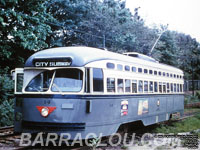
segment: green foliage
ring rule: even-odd
[[[159,127],[154,130],[155,133],[167,133],[165,134],[173,133],[178,134],[176,133],[189,132],[193,132],[191,131],[199,129],[200,125],[199,127],[200,123],[200,116],[199,114],[193,117],[188,118],[180,122],[176,122],[171,124],[172,125],[163,125],[163,124]]]
[[[5,73],[8,73],[8,67],[0,71],[0,126],[4,126],[13,125],[14,115],[14,107],[13,109],[14,103],[14,98],[13,91],[14,85],[13,80],[12,80],[10,75]]]
[[[177,54],[176,58],[178,63],[178,67],[184,70],[185,75],[185,79],[200,79],[200,74],[199,76],[200,70],[200,48],[199,43],[196,41],[197,40],[192,38],[188,35],[187,35],[179,33],[174,33],[175,39],[174,43],[177,45],[178,54]]]
[[[149,55],[149,53],[159,35],[166,26],[161,25],[160,27],[155,26],[151,28],[144,26],[145,21],[139,16],[139,8],[135,8],[135,12],[133,14],[125,7],[126,3],[122,0],[104,0],[100,1],[88,0],[53,0],[48,6],[48,10],[54,17],[57,21],[57,23],[52,25],[53,33],[50,38],[50,46],[61,46],[82,45],[101,48],[105,47],[109,50],[121,53],[126,51],[130,52],[134,51]],[[163,63],[175,66],[184,70],[186,79],[200,79],[200,50],[199,43],[194,39],[187,35],[173,31],[166,30],[162,35],[155,48],[152,55],[155,59]]]
[[[176,50],[176,46],[174,42],[173,36],[170,31],[167,31],[161,36],[159,44],[157,47],[157,50],[159,50],[161,55],[159,59],[159,60],[161,63],[165,63],[170,65],[174,65],[173,66],[177,64],[176,59],[177,54]]]
[[[14,121],[14,107],[13,109],[14,105],[14,99],[10,99],[8,100],[4,100],[0,105],[0,127],[3,126],[8,126],[13,125]]]
[[[49,4],[48,9],[53,15],[58,22],[55,26],[55,23],[52,28],[54,32],[51,37],[51,46],[56,46],[85,45],[86,46],[102,48],[104,46],[110,50],[115,51],[136,51],[141,52],[147,54],[153,44],[152,41],[155,35],[156,30],[148,28],[144,26],[144,22],[137,13],[139,8],[135,9],[135,13],[133,15],[125,6],[125,1],[117,0],[105,0],[101,1],[85,0],[55,0]]]
[[[2,73],[7,73],[8,67],[7,69],[1,70],[0,73],[0,104],[4,101],[10,99],[8,98],[12,98],[13,96],[14,85],[13,80],[12,80],[10,75],[8,74],[4,74]]]
[[[200,102],[200,91],[197,91],[196,94],[196,96],[199,100]]]
[[[198,91],[194,94],[196,95],[185,95],[185,97],[184,104],[188,104],[193,103],[200,102],[200,91]]]
[[[8,66],[11,68],[22,65],[24,62],[24,58],[28,57],[31,53],[27,50],[34,50],[34,51],[42,49],[49,47],[46,42],[46,37],[51,33],[51,29],[47,22],[53,19],[50,14],[46,13],[46,9],[45,0],[30,0],[26,1],[22,0],[12,0],[14,1],[1,0],[0,3],[0,41],[0,46],[1,68]]]
[[[160,62],[174,66],[179,68],[183,70],[184,72],[184,78],[188,80],[196,79],[200,79],[200,52],[200,47],[198,42],[190,36],[185,34],[167,30],[168,31],[164,32],[159,41],[154,51],[153,52],[153,57],[160,61]]]

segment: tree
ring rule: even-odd
[[[197,39],[193,39],[191,36],[180,33],[174,32],[174,35],[176,40],[176,44],[178,48],[178,52],[179,52],[176,58],[176,59],[178,63],[178,67],[184,70],[185,75],[185,79],[200,79],[199,73],[200,71],[200,50],[199,43],[195,40]]]
[[[89,10],[88,3],[90,3],[85,0],[52,0],[50,4],[49,2],[47,9],[49,13],[51,13],[56,20],[56,23],[52,24],[51,25],[53,32],[49,38],[49,43],[52,47],[57,46],[66,46],[77,45],[81,45],[79,34],[81,32],[78,30],[80,26],[81,22],[81,21],[85,19]]]
[[[125,7],[125,1],[117,0],[102,0],[104,1],[96,0],[55,0],[50,3],[48,7],[48,11],[51,12],[58,21],[58,23],[53,25],[53,29],[54,33],[51,37],[51,46],[63,46],[78,45],[82,45],[101,48],[105,47],[110,50],[115,51],[123,50],[124,51],[133,51],[137,50],[137,46],[141,45],[139,41],[137,36],[140,35],[139,38],[143,36],[138,32],[143,31],[147,33],[146,35],[151,32],[147,32],[148,28],[144,26],[144,21],[139,17],[138,12],[138,8],[133,16],[130,11],[130,10]]]
[[[50,14],[46,12],[46,0],[15,0],[9,1],[5,0],[1,0],[0,3],[0,55],[1,59],[0,61],[1,65],[1,69],[5,68],[6,65],[12,68],[19,66],[23,64],[25,58],[30,55],[31,51],[33,52],[42,49],[47,48],[48,44],[46,42],[46,37],[51,33],[51,29],[47,22],[51,22],[52,18]]]
[[[162,35],[159,41],[158,42],[157,47],[156,45],[155,49],[153,53],[153,56],[156,56],[158,60],[162,63],[163,63],[174,66],[178,66],[178,63],[176,57],[178,55],[177,48],[175,43],[175,39],[172,33],[172,31],[168,31],[170,30],[166,31],[162,34]]]

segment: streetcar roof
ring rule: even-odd
[[[166,66],[174,69],[177,69],[182,72],[180,69],[176,68],[175,67],[160,63],[155,61],[155,62],[143,59],[137,57],[133,57],[121,54],[103,50],[101,49],[94,48],[88,47],[61,47],[57,48],[53,48],[37,52],[28,58],[28,59],[25,64],[25,67],[35,67],[34,64],[34,60],[44,59],[48,60],[49,59],[55,59],[70,58],[72,61],[70,65],[72,67],[80,67],[84,66],[89,63],[102,60],[115,60],[124,62],[133,63],[134,65],[134,62],[142,61],[143,64],[147,64],[146,63],[153,65],[151,66],[158,65],[162,65],[162,67]]]

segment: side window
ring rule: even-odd
[[[117,82],[117,87],[118,91],[117,89],[118,93],[123,93],[124,91],[123,87],[124,87],[123,83],[123,79],[118,79]]]
[[[163,93],[166,93],[166,83],[163,83]]]
[[[125,65],[127,66],[125,66],[125,71],[130,71],[130,66]]]
[[[180,92],[183,92],[183,87],[182,89],[183,85],[184,84],[180,84]]]
[[[170,93],[170,87],[168,82],[167,85],[167,93]]]
[[[159,82],[159,93],[162,93],[162,82]]]
[[[159,70],[159,76],[161,76],[161,72]]]
[[[144,92],[148,92],[148,81],[144,81]]]
[[[16,69],[11,71],[12,77],[14,81],[14,94],[22,94],[23,83],[24,77],[23,78],[24,74],[24,69],[22,68],[16,68]]]
[[[165,76],[165,72],[163,72],[163,76]]]
[[[149,70],[149,74],[153,74],[153,71],[151,70]]]
[[[171,83],[171,91],[173,94],[173,83]]]
[[[99,92],[103,92],[103,73],[102,69],[97,68],[93,68],[93,91]]]
[[[167,77],[169,77],[169,73],[167,73]]]
[[[177,84],[177,92],[179,92],[179,84]]]
[[[158,92],[158,82],[154,82],[154,92]]]
[[[138,68],[138,72],[141,73],[142,73],[142,68]]]
[[[23,75],[25,74],[21,73],[17,73],[16,76],[16,84],[17,82],[16,87],[16,92],[22,92],[23,84]]]
[[[148,70],[146,69],[144,69],[144,73],[147,74],[148,72]]]
[[[117,64],[117,70],[123,71],[121,70],[123,70],[123,66],[121,64]]]
[[[137,93],[137,80],[132,80],[132,93]]]
[[[116,68],[115,67],[115,64],[111,63],[108,63],[106,64],[107,68],[112,69]]]
[[[157,75],[157,71],[154,71],[154,75]]]
[[[176,78],[176,74],[174,74],[174,78]]]
[[[131,84],[130,86],[131,83],[129,79],[126,79],[125,82],[125,92],[126,92],[130,93],[131,91],[131,87],[130,89]]]
[[[115,92],[115,78],[107,78],[107,92]]]
[[[143,91],[143,81],[141,80],[139,80],[138,89],[138,90],[141,94]]]
[[[174,82],[174,92],[176,92],[176,84]]]
[[[153,81],[150,81],[149,84],[149,92],[151,92],[152,94],[153,90]]]
[[[170,74],[170,77],[172,77],[172,74]]]
[[[132,67],[132,72],[136,72],[136,67]]]

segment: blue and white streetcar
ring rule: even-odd
[[[171,114],[179,112],[182,115],[184,110],[183,71],[172,66],[162,64],[150,57],[137,53],[131,53],[119,54],[95,48],[85,47],[59,47],[40,51],[29,57],[25,64],[24,68],[16,68],[14,73],[15,79],[15,93],[16,97],[15,112],[15,132],[28,132],[32,133],[43,132],[69,133],[72,140],[76,134],[80,133],[82,138],[85,139],[88,133],[100,134],[104,136],[110,135],[116,132],[121,125],[137,121],[141,121],[145,126],[168,120]]]

